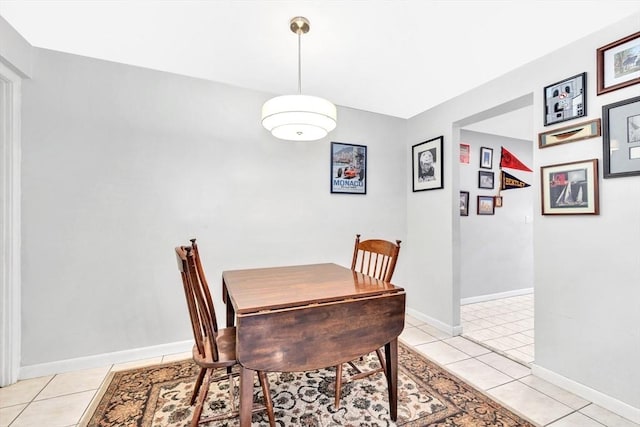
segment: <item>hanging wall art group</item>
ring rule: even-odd
[[[640,97],[634,97],[602,106],[602,118],[597,118],[539,133],[537,146],[541,149],[601,136],[603,145],[603,179],[640,175]],[[541,188],[541,211],[543,215],[599,214],[598,158],[542,166],[540,170]],[[596,49],[596,94],[601,95],[640,83],[640,31]],[[545,108],[544,125],[548,126],[586,116],[587,73],[582,73],[544,87]]]

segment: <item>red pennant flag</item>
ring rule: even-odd
[[[507,150],[503,147],[501,147],[501,157],[500,168],[506,168],[517,169],[532,172],[532,170],[525,165],[518,159]]]

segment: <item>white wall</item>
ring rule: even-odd
[[[408,140],[405,170],[410,175],[412,170],[411,146],[430,139],[443,135],[442,164],[444,165],[443,176],[444,189],[413,192],[411,185],[407,185],[407,235],[411,237],[411,242],[404,255],[408,255],[408,279],[407,310],[415,316],[424,316],[424,319],[444,329],[459,326],[459,312],[453,309],[454,301],[459,301],[459,288],[452,286],[454,273],[458,275],[459,265],[454,272],[453,257],[453,217],[459,215],[458,170],[445,166],[452,164],[452,158],[458,160],[459,156],[454,144],[450,130],[444,123],[437,120],[431,121],[425,127],[417,117],[407,122]],[[411,183],[412,176],[408,175],[408,182]]]
[[[292,143],[274,139],[260,125],[260,108],[269,95],[205,81],[35,48],[34,77],[23,85],[23,367],[192,339],[173,248],[193,237],[199,238],[205,267],[216,302],[221,305],[221,271],[225,269],[322,262],[350,263],[355,235],[406,240],[404,154],[405,120],[339,107],[339,126],[325,141]],[[367,195],[329,194],[331,140],[368,146]],[[403,284],[403,265],[400,261],[395,279],[398,284]]]
[[[505,148],[531,169],[532,161],[532,142],[472,131],[462,130],[460,142],[469,144],[471,152],[469,164],[459,164],[460,176],[460,191],[469,191],[469,215],[460,218],[460,298],[474,301],[482,297],[489,298],[493,295],[526,290],[533,287],[533,211],[534,191],[538,186],[533,180],[533,173],[519,170],[505,169],[506,172],[531,185],[530,187],[500,191],[500,159],[501,147]],[[495,215],[477,215],[477,195],[494,196],[499,194],[503,197],[503,207],[495,209]],[[481,146],[493,149],[493,169],[480,169],[479,163]],[[480,170],[494,173],[494,190],[478,188],[478,174]]]
[[[557,383],[564,381],[594,391],[598,401],[613,399],[609,407],[616,406],[635,417],[640,417],[640,366],[637,362],[640,358],[640,254],[637,249],[640,238],[640,176],[600,180],[601,213],[597,216],[541,216],[539,203],[534,204],[534,264],[536,337],[536,364],[538,372],[546,372],[546,377]],[[459,324],[459,276],[455,273],[460,267],[458,201],[459,184],[455,178],[459,173],[458,154],[452,145],[459,134],[454,125],[478,113],[533,93],[534,131],[531,140],[536,141],[537,133],[551,129],[543,125],[543,89],[547,84],[587,71],[587,116],[575,122],[601,117],[601,106],[639,95],[639,85],[596,96],[596,49],[637,31],[640,26],[640,14],[636,13],[627,19],[531,63],[411,119],[408,124],[407,153],[412,144],[439,135],[445,137],[445,190],[407,194],[408,235],[423,244],[413,245],[408,268],[408,306],[454,329]],[[533,181],[539,181],[539,168],[544,165],[597,158],[602,171],[602,138],[592,139],[533,151]]]
[[[536,329],[536,364],[542,368],[613,397],[633,407],[636,423],[640,421],[640,258],[640,176],[603,180],[602,139],[596,138],[537,151],[534,155],[538,166],[595,158],[599,161],[600,215],[570,217],[538,216],[534,228],[534,248],[536,287],[535,325]],[[640,13],[635,15],[546,59],[539,69],[553,70],[552,64],[567,63],[565,77],[571,76],[570,70],[586,71],[588,90],[588,119],[602,117],[602,106],[640,95],[640,86],[636,85],[596,97],[595,49],[638,31],[640,27]],[[541,114],[537,126],[539,131],[544,131]],[[540,91],[535,102],[540,106],[542,95]],[[554,82],[553,78],[546,78],[547,84]]]
[[[507,110],[502,114],[494,115],[487,119],[468,124],[464,126],[464,130],[467,130],[501,136],[528,141],[534,133],[533,128],[533,114],[532,107],[529,102],[527,106],[513,110]],[[532,96],[523,102],[527,101],[532,102]]]

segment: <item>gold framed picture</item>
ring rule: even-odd
[[[599,215],[598,168],[598,158],[580,161],[546,166],[541,167],[541,191],[542,215],[565,215],[586,214]]]

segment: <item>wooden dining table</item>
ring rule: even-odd
[[[328,263],[305,265],[223,271],[222,276],[223,299],[226,304],[226,326],[236,326],[236,355],[240,365],[240,427],[250,427],[255,371],[278,372],[303,372],[333,366],[350,361],[384,346],[385,354],[390,416],[395,421],[397,417],[397,365],[398,359],[397,338],[404,328],[406,294],[402,288],[335,264]]]

